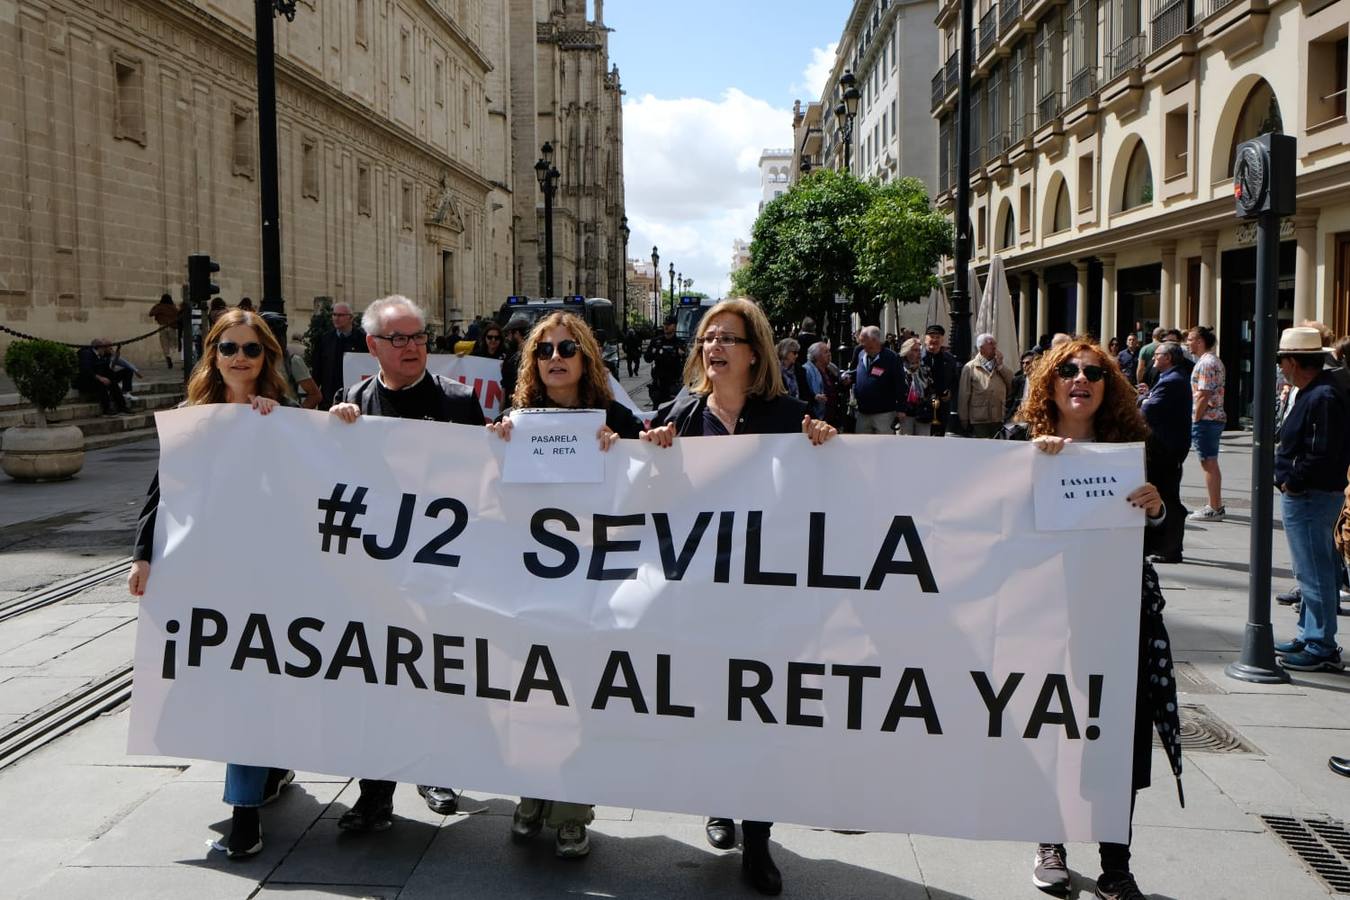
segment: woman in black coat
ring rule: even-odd
[[[700,352],[690,353],[683,373],[689,392],[660,408],[642,439],[662,447],[670,447],[676,436],[685,437],[804,432],[814,445],[821,445],[838,433],[834,427],[809,415],[807,404],[785,395],[771,325],[757,305],[745,300],[726,300],[711,308],[700,322],[693,344]],[[782,893],[781,875],[770,855],[768,841],[772,822],[743,821],[743,874],[759,892],[772,895]],[[721,850],[736,846],[735,823],[730,818],[708,818],[705,828],[710,845]]]
[[[1151,731],[1156,727],[1177,782],[1180,797],[1181,750],[1177,696],[1169,640],[1162,616],[1164,602],[1156,573],[1146,556],[1159,552],[1165,518],[1180,511],[1167,509],[1155,485],[1168,458],[1164,447],[1152,436],[1136,404],[1136,391],[1112,357],[1091,341],[1076,340],[1051,348],[1034,364],[1027,397],[1016,417],[1019,424],[1006,427],[1002,436],[1032,441],[1043,453],[1058,454],[1069,444],[1087,442],[1146,442],[1146,483],[1127,494],[1126,501],[1145,510],[1147,518],[1142,573],[1136,712],[1132,741],[1131,816],[1137,791],[1150,785]],[[1130,869],[1130,844],[1104,843],[1099,845],[1102,872],[1097,881],[1096,896],[1105,900],[1144,900]],[[1071,885],[1064,845],[1040,844],[1036,855],[1033,884],[1050,893],[1065,894]]]

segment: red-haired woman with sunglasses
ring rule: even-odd
[[[1180,789],[1181,757],[1179,720],[1170,644],[1162,615],[1164,601],[1154,569],[1147,559],[1164,537],[1161,525],[1166,516],[1180,513],[1166,508],[1153,482],[1161,478],[1168,454],[1151,433],[1136,404],[1137,392],[1119,368],[1118,361],[1093,342],[1079,339],[1060,343],[1045,353],[1030,373],[1027,397],[1015,419],[1021,424],[1005,428],[1004,437],[1032,441],[1042,453],[1057,454],[1072,443],[1146,442],[1146,483],[1131,491],[1124,500],[1146,512],[1135,720],[1132,736],[1133,764],[1131,791],[1131,817],[1137,791],[1150,785],[1151,727],[1156,726]],[[1096,883],[1096,896],[1105,900],[1144,900],[1130,869],[1130,844],[1101,843],[1099,849],[1102,872]],[[1037,849],[1032,882],[1047,893],[1067,894],[1071,884],[1064,845],[1042,843]]]
[[[190,376],[184,406],[218,403],[248,404],[261,415],[268,415],[279,405],[295,405],[281,367],[286,364],[283,349],[261,317],[250,311],[232,308],[219,317],[204,340],[203,355]],[[259,808],[277,797],[294,776],[291,770],[229,764],[226,768],[224,801],[233,807],[231,833],[219,846],[231,860],[253,856],[263,849]],[[152,482],[137,528],[128,588],[132,596],[143,596],[150,575],[157,508],[161,499],[157,474]]]
[[[512,408],[596,409],[606,412],[606,421],[596,436],[605,452],[619,439],[637,439],[643,424],[630,409],[614,399],[609,383],[609,374],[599,345],[586,323],[571,313],[555,312],[541,319],[530,332],[523,345],[517,383],[511,400]],[[563,859],[587,856],[590,846],[586,827],[593,819],[593,805],[522,797],[514,812],[511,833],[514,841],[529,841],[546,825],[555,828],[555,854]],[[507,409],[487,430],[509,441],[512,428]]]

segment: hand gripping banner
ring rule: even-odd
[[[206,406],[159,413],[161,501],[149,587],[140,609],[130,750],[611,805],[802,823],[821,827],[1039,841],[1127,839],[1139,622],[1142,515],[1114,515],[1143,477],[1139,445],[1072,447],[1052,458],[1021,442],[842,436],[818,448],[800,435],[679,438],[669,450],[622,440],[605,456],[602,484],[501,484],[502,441],[479,428],[366,417],[349,426],[323,414],[281,408],[265,418],[243,406]],[[1060,530],[1038,530],[1035,509],[1047,502],[1063,510],[1101,508]]]

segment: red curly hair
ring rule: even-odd
[[[1051,348],[1036,361],[1030,376],[1030,384],[1027,397],[1014,419],[1027,424],[1032,437],[1057,434],[1059,412],[1054,400],[1057,366],[1083,353],[1096,354],[1105,372],[1103,401],[1094,416],[1093,427],[1096,441],[1106,443],[1145,441],[1151,432],[1138,407],[1136,390],[1120,369],[1117,361],[1092,340],[1075,339]]]

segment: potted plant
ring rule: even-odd
[[[77,356],[72,349],[56,342],[43,340],[19,340],[10,344],[4,355],[4,367],[22,397],[32,403],[36,413],[34,425],[12,426],[0,436],[0,468],[12,478],[22,481],[49,481],[70,478],[82,468],[84,454],[84,434],[74,425],[48,426],[47,412],[56,408],[69,390],[78,371]]]

